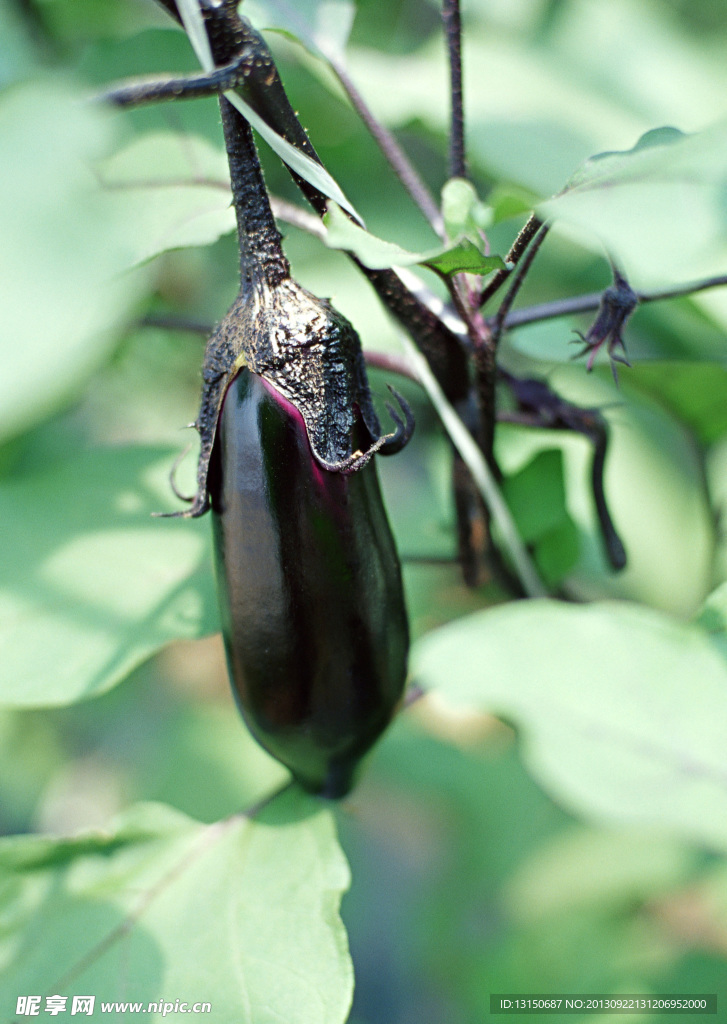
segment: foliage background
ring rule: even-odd
[[[454,551],[447,443],[415,386],[404,387],[418,414],[417,437],[403,456],[380,464],[390,515],[401,546],[414,636],[432,635],[414,654],[418,679],[439,692],[401,716],[374,753],[353,797],[331,811],[292,793],[260,828],[234,822],[207,864],[198,858],[119,953],[99,955],[84,982],[110,999],[176,997],[194,965],[194,998],[212,1000],[214,1020],[268,1020],[266,975],[259,963],[244,982],[238,964],[257,955],[269,908],[290,909],[264,940],[279,960],[268,985],[289,995],[288,1020],[345,1020],[351,978],[332,897],[347,885],[332,818],[354,879],[341,907],[357,978],[352,1023],[488,1020],[490,992],[716,992],[727,1000],[727,806],[727,669],[724,664],[725,548],[720,518],[725,497],[727,291],[640,308],[627,329],[630,369],[617,391],[606,367],[587,377],[568,344],[584,317],[533,325],[508,337],[505,358],[510,368],[543,376],[574,401],[606,407],[614,435],[606,482],[630,567],[617,578],[604,565],[588,491],[585,441],[504,426],[498,443],[508,496],[543,573],[573,596],[597,602],[586,610],[545,603],[482,612],[504,598],[495,586],[469,593],[449,559]],[[121,75],[195,68],[187,41],[143,0],[36,0],[0,7],[0,213],[1,477],[0,655],[0,830],[10,837],[3,848],[2,1020],[12,1019],[15,996],[52,985],[61,948],[75,964],[125,919],[128,891],[150,892],[199,828],[251,805],[286,778],[249,740],[227,689],[209,564],[208,524],[149,520],[171,502],[165,475],[197,406],[202,337],[137,325],[144,313],[171,313],[212,324],[235,296],[237,260],[214,100],[108,115],[79,100]],[[695,132],[725,117],[727,18],[720,0],[480,2],[465,5],[467,131],[472,179],[494,207],[546,199],[593,152],[630,148],[644,131],[667,123]],[[446,68],[436,5],[420,0],[360,0],[348,50],[350,68],[372,108],[397,134],[435,193],[446,179]],[[432,236],[337,90],[326,67],[280,35],[269,35],[287,88],[324,161],[375,233],[416,250],[432,245]],[[299,280],[340,307],[358,327],[366,347],[399,351],[397,332],[344,257],[290,228],[285,242]],[[553,231],[526,285],[523,304],[603,288],[610,276],[598,244],[582,230]],[[231,914],[243,864],[261,907]],[[263,152],[270,189],[296,200],[286,174]],[[505,251],[520,221],[505,218],[490,231],[494,251]],[[655,191],[659,218],[684,216]],[[296,991],[291,950],[306,948]],[[725,237],[724,184],[722,217],[711,226],[721,245]],[[123,825],[83,833],[123,812]],[[251,16],[264,26],[269,13],[249,0]],[[431,632],[451,619],[463,619],[451,634]]]

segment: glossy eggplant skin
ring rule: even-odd
[[[381,497],[374,461],[352,475],[326,471],[314,459],[302,415],[263,378],[243,367],[226,393],[209,475],[220,611],[229,670],[240,709],[253,735],[308,790],[332,798],[343,797],[353,786],[357,765],[388,724],[405,688],[408,630],[398,558]]]

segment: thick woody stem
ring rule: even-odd
[[[232,190],[240,240],[241,278],[243,287],[249,286],[254,280],[263,280],[272,288],[290,275],[290,267],[282,248],[281,238],[272,213],[250,126],[240,114],[225,98],[220,97],[220,106],[231,177]]]

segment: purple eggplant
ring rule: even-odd
[[[312,452],[304,420],[298,410],[262,377],[243,368],[226,393],[208,480],[212,508],[220,611],[229,669],[238,703],[252,734],[269,752],[287,766],[304,788],[328,797],[341,797],[351,789],[358,763],[387,726],[403,693],[406,674],[408,631],[398,559],[382,500],[374,461],[351,475],[322,469]]]

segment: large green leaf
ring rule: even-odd
[[[134,263],[141,262],[169,249],[209,244],[235,228],[235,216],[232,207],[226,154],[203,139],[186,134],[153,132],[141,136],[100,166],[99,174],[105,189],[114,195],[129,221],[136,224],[135,248],[130,257]]]
[[[345,934],[338,912],[341,895],[350,882],[347,865],[336,840],[331,813],[295,790],[280,797],[254,818],[238,815],[206,827],[163,805],[137,805],[106,830],[85,833],[71,839],[16,837],[0,842],[3,940],[0,956],[0,1004],[4,1021],[13,1017],[18,995],[36,993],[67,995],[82,994],[96,995],[95,1015],[103,1002],[169,1002],[211,1002],[208,1020],[255,1024],[343,1024],[351,1001],[352,975]],[[111,1012],[108,1020],[123,1020],[129,1015]],[[165,1014],[150,1012],[145,1019],[159,1021]]]
[[[87,452],[0,485],[3,554],[0,563],[0,701],[13,706],[65,704],[104,691],[122,679],[132,668],[172,639],[212,633],[217,629],[207,522],[151,518],[151,513],[174,506],[167,477],[174,453],[162,448],[110,448]]]
[[[727,205],[724,198],[727,185],[727,123],[721,123],[703,132],[687,136],[668,127],[645,134],[632,150],[602,154],[587,161],[559,195],[539,206],[543,218],[563,221],[600,238],[609,252],[622,264],[633,283],[644,290],[668,282],[684,282],[727,271]]]
[[[52,82],[15,87],[0,97],[0,221],[4,237],[0,252],[0,354],[3,370],[0,380],[0,439],[17,432],[39,419],[82,383],[107,356],[121,325],[145,288],[145,275],[126,275],[138,227],[130,222],[116,197],[102,189],[89,164],[107,154],[113,139],[109,112],[89,103],[79,90],[57,78]]]
[[[459,704],[471,705],[510,717],[522,728],[524,756],[533,774],[555,798],[569,808],[596,819],[656,826],[721,850],[727,850],[727,746],[727,666],[703,630],[676,622],[658,613],[629,604],[605,603],[579,607],[548,601],[528,601],[480,613],[443,627],[419,641],[412,656],[415,681]]]

